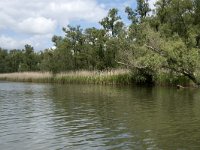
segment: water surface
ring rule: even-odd
[[[159,87],[153,88],[131,87],[98,86],[92,85],[71,85],[16,83],[8,82],[0,82],[0,149],[5,150],[41,150],[45,149],[52,150],[61,150],[59,149],[75,150],[79,149],[84,150],[104,150],[129,149],[144,150],[142,149],[153,150],[191,150],[200,149],[200,92],[198,89],[184,90],[178,90],[174,88],[163,88]]]

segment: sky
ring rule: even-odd
[[[47,48],[51,48],[53,45],[51,39],[53,35],[63,35],[62,27],[67,27],[67,25],[78,26],[76,25],[81,25],[82,28],[93,27],[100,28],[99,21],[107,15],[109,9],[113,8],[117,8],[124,22],[127,22],[127,17],[124,11],[125,7],[128,6],[135,8],[136,6],[136,0],[0,0],[0,47],[8,49],[19,49],[23,48],[25,44],[29,44],[33,46],[36,51],[43,50]],[[150,0],[150,7],[152,8],[156,0]]]

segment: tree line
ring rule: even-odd
[[[200,0],[158,0],[155,5],[155,10],[150,9],[148,0],[137,0],[137,5],[136,9],[126,6],[125,11],[130,22],[130,25],[125,25],[116,8],[110,9],[106,17],[99,22],[102,27],[100,29],[93,27],[84,29],[79,26],[68,26],[63,28],[64,36],[53,36],[51,41],[55,44],[55,49],[46,49],[36,53],[31,45],[25,45],[24,49],[18,50],[7,50],[0,48],[0,73],[24,71],[50,71],[54,73],[62,72],[72,70],[101,70],[117,68],[129,68],[142,80],[153,82],[160,72],[171,74],[174,76],[184,76],[190,79],[198,86],[200,86],[200,12]]]

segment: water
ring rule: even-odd
[[[0,85],[0,150],[41,150],[45,149],[52,150],[58,150],[62,149],[71,150],[106,150],[131,149],[141,150],[145,149],[150,150],[191,150],[200,149],[200,89],[178,90],[174,88],[143,88],[102,86],[86,85],[63,85],[41,84],[1,82]]]

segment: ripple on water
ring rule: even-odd
[[[92,149],[112,149],[110,150],[121,149],[199,149],[200,129],[199,131],[200,117],[200,107],[199,96],[195,92],[187,94],[163,88],[157,89],[133,88],[121,88],[105,86],[77,85],[55,85],[43,84],[13,83],[5,82],[0,84],[0,141],[1,149],[12,150],[25,150],[29,149],[33,150],[50,149],[48,150],[63,149],[83,149],[87,150]]]

